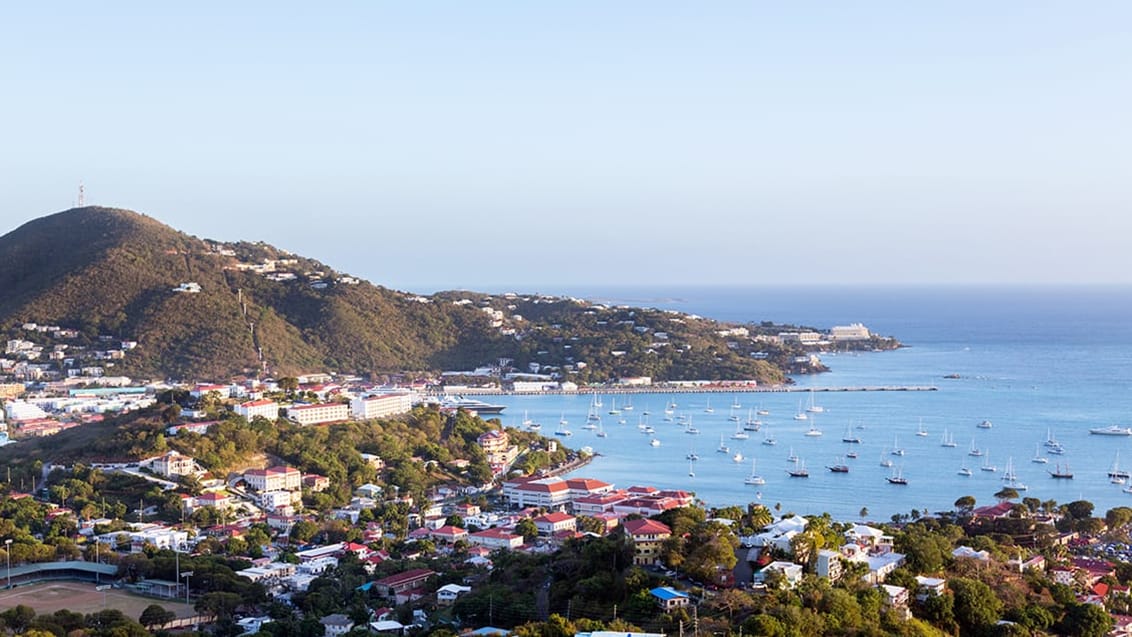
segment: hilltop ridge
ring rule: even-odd
[[[321,262],[260,243],[205,240],[180,232],[150,217],[128,210],[95,206],[71,209],[27,222],[0,239],[0,329],[13,339],[24,324],[54,325],[79,333],[69,341],[50,343],[55,359],[108,340],[136,343],[129,355],[112,363],[115,373],[154,378],[215,378],[325,370],[374,376],[408,370],[469,369],[507,358],[523,371],[533,366],[568,371],[580,382],[602,381],[621,376],[651,376],[658,379],[756,379],[762,382],[782,382],[786,349],[754,360],[749,347],[729,346],[714,321],[673,316],[671,312],[637,308],[609,308],[576,300],[534,295],[492,295],[453,291],[426,297],[390,289],[339,273]]]

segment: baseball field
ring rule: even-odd
[[[145,597],[114,589],[97,590],[94,584],[78,582],[63,581],[59,582],[49,582],[17,587],[10,590],[0,590],[0,611],[20,605],[31,607],[39,614],[49,614],[61,609],[87,614],[104,609],[116,609],[122,611],[126,616],[136,620],[144,609],[151,604],[157,604],[181,617],[196,615],[191,605],[178,601]]]

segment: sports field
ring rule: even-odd
[[[144,609],[151,604],[157,604],[181,617],[196,615],[192,607],[181,601],[144,597],[113,589],[98,592],[94,584],[65,581],[43,583],[17,587],[10,590],[0,590],[0,611],[20,605],[31,607],[39,614],[49,614],[61,609],[87,614],[104,609],[117,609],[136,621]]]

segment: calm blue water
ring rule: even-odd
[[[573,447],[589,446],[602,455],[579,473],[627,486],[640,483],[691,490],[710,505],[741,504],[756,500],[801,513],[830,512],[840,518],[855,518],[864,506],[873,518],[886,518],[897,511],[949,509],[961,495],[973,495],[981,503],[992,503],[1009,459],[1029,496],[1063,502],[1084,498],[1093,501],[1101,512],[1115,505],[1132,505],[1132,495],[1110,483],[1106,475],[1119,453],[1122,467],[1132,470],[1132,438],[1089,435],[1089,427],[1132,424],[1132,287],[1080,288],[726,288],[543,290],[617,303],[676,309],[722,320],[740,322],[770,320],[820,327],[860,321],[876,332],[897,337],[909,347],[899,351],[823,357],[831,373],[795,379],[800,386],[936,385],[940,392],[816,393],[814,400],[825,410],[808,423],[792,419],[807,394],[737,394],[742,420],[753,406],[772,412],[762,418],[779,443],[772,448],[761,444],[762,431],[743,441],[728,439],[736,424],[728,421],[732,396],[711,396],[714,414],[705,413],[707,395],[676,395],[677,413],[688,413],[701,435],[686,435],[675,422],[663,422],[664,396],[634,395],[634,410],[623,414],[626,424],[607,414],[611,397],[605,397],[602,413],[607,439],[583,430],[589,397],[505,397],[504,423],[517,426],[526,411],[550,435],[563,415],[574,433],[565,443]],[[848,474],[833,474],[824,469],[851,447],[840,440],[849,427],[862,439]],[[1050,464],[1030,462],[1049,432],[1065,446],[1062,457],[1042,452]],[[812,477],[794,480],[785,473],[791,448],[807,465]],[[646,406],[661,447],[651,447],[636,426]],[[885,479],[893,470],[880,466],[881,458],[890,458],[910,482],[907,486],[890,485]],[[759,487],[744,485],[754,457],[767,484]],[[972,444],[986,451],[997,472],[980,471],[983,459],[967,455]],[[1076,478],[1054,481],[1046,471],[1067,462]],[[733,462],[730,454],[716,453],[722,433],[732,452],[740,451],[746,460]],[[693,444],[700,457],[690,478],[686,455]],[[957,448],[940,446],[945,428],[953,434]],[[804,436],[812,423],[825,434],[820,437]],[[974,471],[970,478],[956,475],[962,465]],[[889,453],[894,444],[906,450],[902,458]],[[991,420],[992,429],[976,428],[981,420]],[[929,436],[916,436],[921,421]],[[954,372],[960,380],[943,379]]]

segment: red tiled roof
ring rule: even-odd
[[[433,535],[458,536],[467,534],[466,530],[462,528],[450,525],[444,525],[432,532]]]
[[[375,583],[379,585],[392,587],[414,581],[418,579],[423,579],[435,575],[435,572],[427,569],[413,569],[375,581]]]
[[[245,402],[239,405],[244,408],[271,405],[275,403],[271,400],[267,399],[262,399],[258,400]]]
[[[623,526],[628,534],[632,536],[643,535],[656,535],[671,534],[671,529],[664,524],[660,522],[648,519],[638,519],[624,522]]]
[[[506,539],[514,538],[519,536],[504,529],[497,527],[495,527],[471,534],[472,537]]]
[[[607,488],[612,486],[611,484],[595,479],[589,478],[572,478],[565,480],[570,489],[581,489],[590,491]]]
[[[546,522],[552,524],[569,520],[574,519],[574,516],[561,512],[553,512],[541,516],[534,519],[534,522]]]

